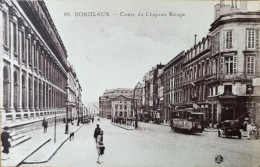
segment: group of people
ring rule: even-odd
[[[97,163],[101,164],[100,159],[99,161],[100,156],[104,154],[104,149],[105,149],[103,141],[103,130],[100,129],[99,124],[97,124],[97,126],[94,132],[94,137],[96,142],[96,146],[98,155]]]
[[[244,131],[247,131],[247,138],[248,140],[253,139],[254,139],[258,138],[258,134],[259,136],[257,129],[256,125],[255,125],[253,120],[252,119],[250,123],[249,120],[249,118],[245,117],[247,118],[244,119],[243,126]]]

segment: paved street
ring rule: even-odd
[[[175,133],[167,126],[144,123],[140,123],[140,130],[126,130],[111,124],[109,119],[101,119],[101,121],[96,121],[92,124],[84,125],[75,135],[75,139],[72,141],[67,141],[51,160],[47,163],[34,165],[37,166],[75,166],[80,167],[107,166],[111,167],[124,166],[139,166],[162,167],[198,166],[202,167],[211,166],[221,166],[250,167],[254,166],[259,167],[260,163],[260,140],[246,140],[218,138],[216,132],[205,132],[202,134],[194,135],[190,135]],[[97,123],[99,123],[104,132],[104,143],[106,147],[105,153],[101,160],[102,164],[96,164],[97,154],[93,133]],[[224,158],[224,162],[220,164],[215,163],[215,155],[222,155]],[[21,166],[34,166],[26,164]]]

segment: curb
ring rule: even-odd
[[[112,125],[122,128],[126,130],[136,130],[134,129],[130,129],[116,124],[111,122]]]
[[[37,151],[47,143],[52,140],[51,139],[50,137],[48,140],[43,143],[35,149],[31,149],[34,150],[22,160],[16,165],[16,167],[20,166],[23,162],[24,161],[33,154]]]
[[[57,152],[61,147],[69,138],[69,136],[66,138],[65,139],[62,143],[61,141],[61,143],[57,148],[51,155],[47,160],[42,161],[28,162],[23,162],[20,164],[34,164],[47,163]],[[84,124],[82,125],[75,130],[74,133],[76,133],[83,125],[84,127]],[[31,153],[27,158],[32,155]],[[33,153],[37,151],[36,149]]]

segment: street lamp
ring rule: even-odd
[[[69,130],[68,119],[68,110],[69,102],[70,101],[66,100],[66,121],[65,130],[65,134],[69,134]]]
[[[251,97],[252,93],[252,89],[253,90],[251,86],[246,90],[248,90],[249,96],[249,100],[246,104],[248,109],[249,117],[250,122],[252,118],[252,111],[254,106],[254,102],[253,104]]]
[[[79,126],[79,97],[77,97],[77,113],[78,117],[77,122],[77,126]]]
[[[136,89],[137,90],[136,86],[134,89],[133,96],[133,106],[134,104],[133,108],[135,112],[135,129],[139,128],[138,127],[138,123],[137,118],[138,120],[137,112],[136,101],[135,94]]]

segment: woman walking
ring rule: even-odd
[[[100,130],[98,136],[97,137],[97,141],[96,145],[98,156],[97,163],[101,164],[101,162],[99,160],[100,156],[104,154],[104,150],[105,148],[103,142],[103,130]]]

